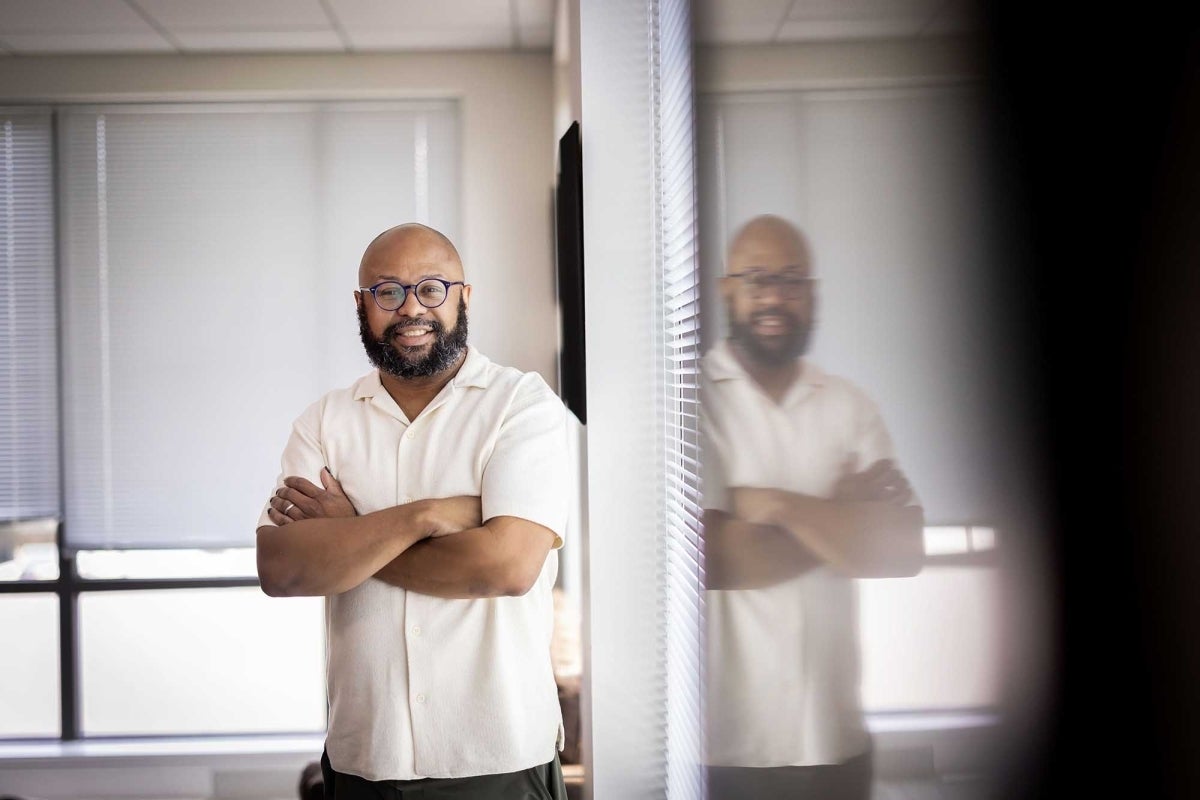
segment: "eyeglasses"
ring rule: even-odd
[[[434,278],[427,278],[413,285],[405,285],[395,281],[384,281],[369,287],[359,287],[359,291],[371,293],[376,303],[384,311],[394,311],[403,306],[407,298],[409,290],[414,290],[418,303],[426,308],[434,309],[441,306],[447,298],[450,286],[466,284],[462,281],[452,282]]]
[[[817,281],[817,277],[794,274],[768,272],[760,270],[749,270],[739,273],[731,273],[728,277],[741,279],[749,294],[756,299],[761,297],[771,290],[777,290],[784,298],[795,299],[804,295]]]

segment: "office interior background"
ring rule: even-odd
[[[256,582],[252,533],[292,420],[313,397],[366,371],[351,306],[358,256],[374,234],[400,221],[426,221],[458,243],[473,290],[471,341],[497,362],[537,371],[556,388],[562,328],[557,307],[554,203],[559,139],[575,120],[582,129],[588,421],[571,430],[579,471],[573,534],[563,552],[555,670],[581,690],[580,782],[590,798],[701,797],[701,649],[703,549],[687,463],[698,356],[726,334],[716,284],[730,232],[755,213],[780,213],[809,234],[823,294],[813,358],[862,385],[878,402],[926,511],[925,566],[917,578],[861,581],[862,702],[876,747],[876,798],[1051,797],[1068,780],[1104,787],[1103,771],[1065,750],[1117,736],[1146,797],[1181,791],[1191,777],[1180,719],[1196,707],[1187,658],[1166,644],[1187,635],[1187,567],[1195,562],[1189,489],[1195,330],[1189,314],[1196,170],[1187,132],[1195,132],[1195,26],[1135,24],[1125,35],[1159,49],[1114,77],[1097,51],[1115,28],[952,1],[469,0],[442,3],[372,0],[0,0],[0,261],[4,279],[0,460],[0,793],[39,798],[293,798],[301,768],[319,755],[325,718],[321,600],[265,598]],[[1063,54],[1077,30],[1089,30],[1087,71]],[[1115,255],[1129,284],[1105,276]]]

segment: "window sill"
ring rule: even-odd
[[[167,800],[294,800],[303,766],[319,758],[323,745],[323,733],[291,736],[267,735],[251,736],[112,739],[66,742],[0,742],[0,783],[6,794],[56,800],[84,797]]]
[[[114,761],[126,765],[136,765],[140,762],[158,765],[183,761],[199,763],[217,760],[226,765],[232,760],[269,760],[280,757],[286,759],[301,756],[315,760],[323,749],[324,734],[291,735],[255,735],[220,737],[108,738],[66,742],[58,741],[17,741],[0,743],[0,763],[3,767],[34,766],[44,763],[52,763],[58,767],[69,766],[74,759],[94,766],[99,762]]]

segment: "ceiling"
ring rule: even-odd
[[[501,50],[550,49],[552,38],[554,0],[0,0],[0,51],[9,54],[259,52],[338,52],[482,49]]]
[[[855,40],[879,38],[911,38],[968,33],[974,26],[971,12],[971,0],[693,0],[696,40],[705,44],[757,44],[836,40]]]
[[[556,0],[0,0],[0,55],[103,53],[335,52],[450,50],[549,50],[553,39]],[[891,37],[919,37],[963,32],[971,27],[964,0],[693,0],[697,41],[708,44],[738,44]]]

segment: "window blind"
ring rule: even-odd
[[[60,516],[58,368],[55,271],[52,118],[47,109],[0,108],[0,429],[0,522]]]
[[[657,209],[656,222],[658,285],[664,354],[661,366],[663,483],[663,568],[664,644],[666,675],[666,795],[670,798],[703,798],[705,783],[701,769],[703,750],[703,553],[701,484],[699,479],[698,382],[700,347],[700,313],[696,226],[694,107],[692,77],[690,8],[685,0],[659,0],[656,4],[654,46],[655,154]]]
[[[346,385],[370,367],[360,346],[351,295],[362,250],[375,234],[400,221],[423,220],[454,237],[457,232],[457,106],[450,102],[403,103],[148,105],[73,107],[61,111],[59,129],[63,226],[61,262],[67,541],[69,548],[213,548],[252,545],[255,522],[278,474],[278,460],[295,416],[327,390]]]
[[[818,276],[817,322],[809,355],[822,367],[852,380],[877,402],[894,441],[899,462],[922,500],[928,525],[989,524],[996,516],[993,480],[1002,451],[994,401],[1002,376],[995,370],[998,308],[986,289],[996,249],[983,204],[987,143],[975,88],[963,85],[767,93],[730,93],[703,97],[700,106],[702,256],[707,287],[723,272],[727,237],[751,216],[770,212],[791,219],[809,237]],[[706,348],[726,335],[726,316],[715,291],[706,293]]]

